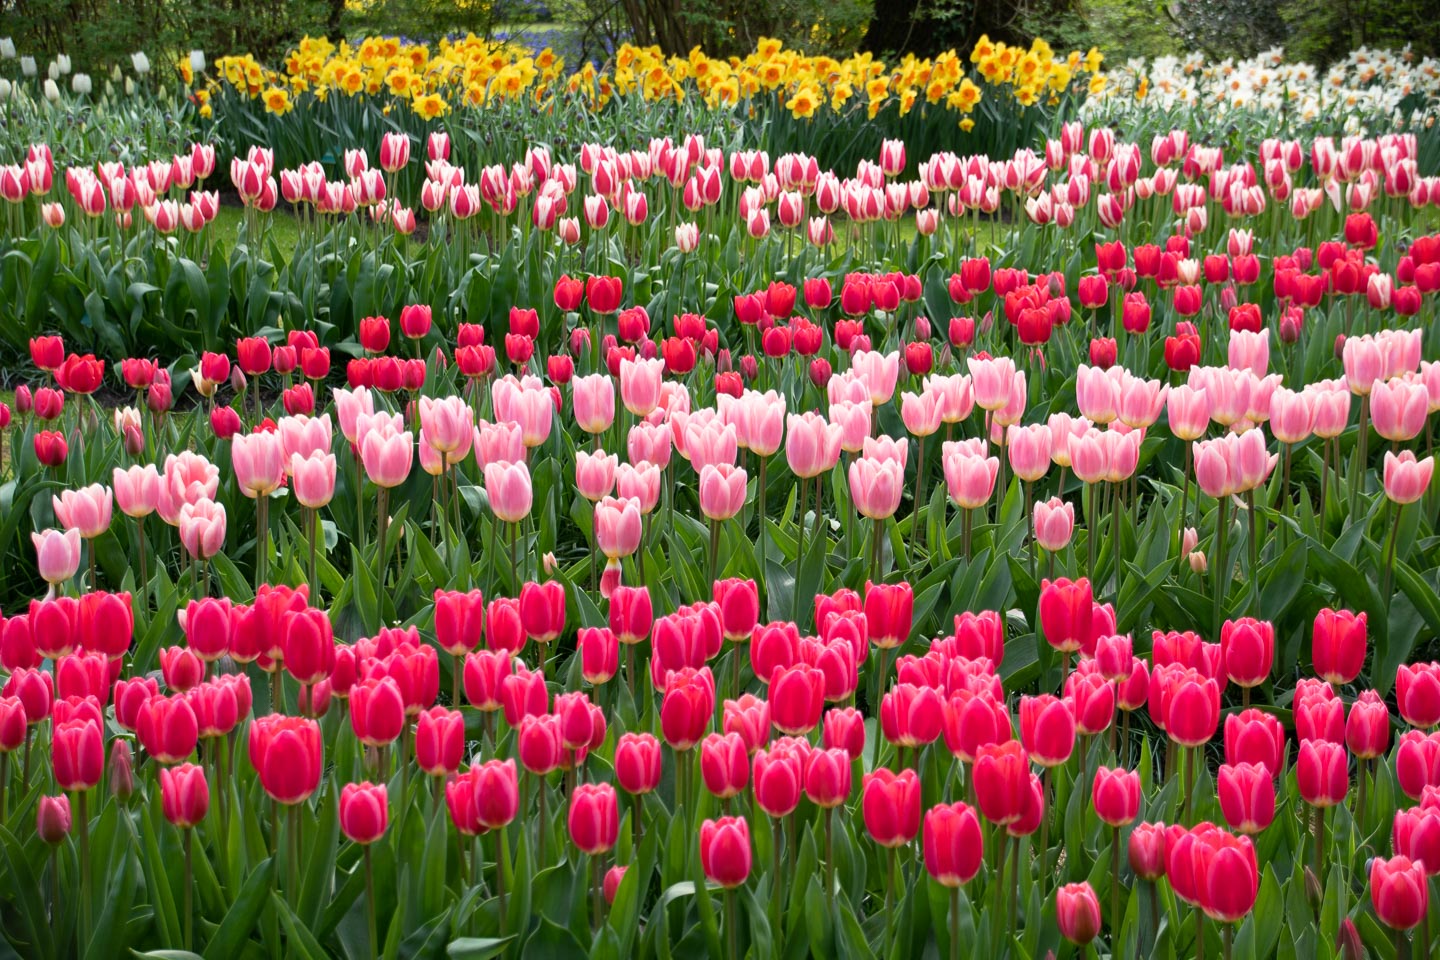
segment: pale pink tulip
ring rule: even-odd
[[[942,465],[949,495],[961,508],[970,509],[983,507],[992,497],[999,468],[999,458],[974,452],[972,447],[948,440],[942,447]]]
[[[851,496],[857,510],[864,517],[874,520],[886,519],[892,516],[898,508],[904,491],[904,467],[899,461],[892,459],[875,459],[863,456],[854,460],[849,467],[849,487]]]
[[[786,435],[786,457],[791,470],[800,479],[811,479],[834,468],[838,461],[841,450],[841,427],[837,424],[827,422],[825,418],[813,411],[808,411],[802,415],[789,414]]]
[[[42,579],[53,585],[62,583],[74,576],[79,567],[81,550],[81,537],[78,529],[72,528],[63,531],[52,529],[31,532],[31,538],[37,552],[37,568]]]
[[[870,436],[873,407],[867,402],[842,401],[837,403],[832,401],[829,408],[829,420],[840,428],[841,447],[845,452],[856,453],[863,449],[864,440]]]
[[[337,389],[332,391],[342,435],[352,444],[357,442],[356,424],[359,417],[372,415],[374,411],[372,395],[368,389],[362,386],[353,390]]]
[[[1051,459],[1054,464],[1063,468],[1071,467],[1070,450],[1070,439],[1073,435],[1082,437],[1094,424],[1085,417],[1071,417],[1067,412],[1057,411],[1049,416],[1047,422],[1051,436]]]
[[[734,424],[722,423],[718,418],[704,419],[693,416],[688,419],[684,432],[685,444],[680,453],[686,456],[697,473],[703,473],[706,466],[734,465],[738,454],[738,442]]]
[[[885,435],[874,438],[866,437],[862,444],[861,455],[865,458],[875,460],[891,460],[897,462],[903,470],[908,464],[908,452],[909,446],[908,437],[897,440]]]
[[[197,502],[201,499],[213,499],[218,491],[219,469],[204,457],[189,450],[167,456],[162,477],[161,495],[157,505],[157,512],[165,522],[173,526],[178,525],[183,505]]]
[[[226,513],[223,505],[208,499],[202,499],[192,503],[187,503],[181,507],[178,527],[181,542],[192,557],[201,561],[206,560],[220,552],[224,545],[226,532]]]
[[[1210,409],[1206,390],[1186,384],[1181,384],[1170,389],[1167,394],[1166,407],[1169,429],[1174,436],[1184,441],[1192,441],[1204,436],[1210,422]]]
[[[1383,482],[1386,495],[1391,501],[1402,505],[1416,502],[1424,495],[1430,483],[1434,469],[1434,460],[1431,456],[1418,461],[1412,451],[1404,450],[1398,456],[1388,450],[1385,455],[1383,469]]]
[[[1095,483],[1105,480],[1109,472],[1109,447],[1105,438],[1105,432],[1091,426],[1079,434],[1072,433],[1069,437],[1068,444],[1070,465],[1077,478],[1086,483]]]
[[[1385,371],[1385,358],[1379,342],[1369,335],[1347,337],[1342,350],[1342,362],[1348,387],[1352,393],[1362,396],[1368,395],[1374,382],[1383,378]]]
[[[510,407],[511,419],[520,425],[523,445],[528,449],[537,447],[546,442],[551,432],[556,412],[554,397],[547,388],[521,390],[516,393]]]
[[[1312,394],[1303,391],[1297,392],[1282,388],[1275,390],[1271,397],[1269,422],[1272,433],[1279,442],[1289,444],[1301,443],[1312,434],[1314,423],[1314,406]]]
[[[572,382],[572,405],[577,426],[586,433],[595,434],[601,433],[608,429],[614,421],[615,411],[615,395],[613,382],[607,374],[593,374],[575,378]]]
[[[392,488],[400,485],[408,476],[414,460],[414,437],[410,431],[396,431],[393,424],[382,427],[378,426],[362,432],[359,447],[363,466],[371,482],[382,488]]]
[[[1053,496],[1047,501],[1037,501],[1034,506],[1034,535],[1037,543],[1044,549],[1053,553],[1063,549],[1072,539],[1074,524],[1074,509],[1072,504]]]
[[[583,497],[593,502],[597,502],[609,496],[614,488],[617,466],[619,462],[618,456],[598,450],[592,453],[588,451],[581,450],[576,453],[575,473],[577,489]]]
[[[1237,370],[1248,369],[1257,377],[1264,377],[1268,369],[1269,357],[1269,331],[1267,327],[1257,332],[1246,330],[1231,329],[1228,350],[1228,359],[1229,367]]]
[[[852,371],[866,385],[872,405],[877,407],[889,403],[895,392],[899,371],[899,354],[896,350],[888,354],[882,354],[877,351],[861,351],[852,357]]]
[[[145,517],[154,512],[159,504],[162,488],[161,475],[153,464],[131,466],[127,469],[113,468],[112,483],[115,502],[125,515],[135,518]]]
[[[232,463],[241,492],[249,499],[267,496],[283,484],[285,477],[285,464],[284,451],[278,433],[262,432],[247,434],[236,434],[231,440],[231,451]]]
[[[746,471],[730,463],[706,464],[700,472],[698,488],[701,510],[706,518],[717,521],[727,520],[737,515],[745,503],[747,478]]]
[[[529,469],[523,461],[511,462],[488,462],[484,468],[484,484],[492,510],[499,521],[517,523],[530,513],[533,501],[533,488]]]
[[[1097,425],[1107,424],[1118,416],[1121,390],[1119,377],[1124,371],[1119,367],[1113,367],[1107,370],[1082,364],[1078,367],[1075,391],[1077,405],[1082,415]],[[1116,371],[1113,376],[1110,371]]]
[[[620,367],[620,391],[622,400],[627,410],[636,416],[645,417],[658,406],[664,369],[664,360],[656,357],[651,359],[622,360]]]
[[[298,454],[302,459],[318,452],[327,452],[331,449],[333,432],[330,415],[326,413],[318,417],[304,416],[288,416],[281,418],[276,426],[282,449],[282,461],[288,464],[292,456]]]
[[[104,533],[110,526],[113,510],[113,496],[110,488],[96,483],[77,490],[65,490],[58,496],[52,496],[52,503],[56,519],[63,528],[77,531],[83,539],[93,539]]]
[[[667,422],[657,424],[646,421],[640,421],[631,427],[627,436],[627,452],[632,463],[647,461],[663,470],[669,466],[674,446],[672,425]]]
[[[312,509],[317,509],[328,504],[334,496],[337,466],[333,453],[316,451],[305,457],[293,452],[290,457],[289,472],[292,478],[293,491],[297,501],[303,506]]]
[[[1388,380],[1376,381],[1371,388],[1370,403],[1370,416],[1376,432],[1385,439],[1397,442],[1408,441],[1418,436],[1424,427],[1429,410],[1428,401],[1428,391],[1420,380],[1397,376]]]
[[[489,463],[524,461],[526,451],[522,429],[518,423],[511,422],[491,423],[482,421],[474,428],[473,441],[473,451],[478,465],[482,472]]]
[[[925,379],[924,388],[926,392],[935,392],[939,395],[942,422],[948,424],[958,423],[969,417],[975,404],[971,386],[971,379],[969,375],[955,374],[949,376],[933,375]]]
[[[1005,444],[1008,461],[1014,474],[1025,482],[1034,482],[1045,475],[1051,465],[1051,448],[1052,440],[1050,428],[1045,424],[1034,424],[1026,426],[1009,425],[1006,433]]]
[[[1137,429],[1148,428],[1158,420],[1161,410],[1165,408],[1170,388],[1158,380],[1148,380],[1123,372],[1120,381],[1118,412],[1119,421],[1129,427]]]
[[[942,422],[944,398],[940,391],[926,388],[922,393],[901,392],[901,418],[908,432],[919,437],[930,436],[937,432]]]
[[[647,515],[654,510],[659,500],[663,475],[659,466],[643,460],[633,464],[620,464],[616,471],[616,491],[620,499],[633,499],[638,503],[641,515]]]
[[[1340,436],[1348,425],[1352,395],[1345,381],[1330,381],[1307,385],[1305,392],[1311,397],[1314,418],[1313,429],[1316,436],[1326,439],[1330,439]]]
[[[620,499],[607,496],[594,506],[594,534],[597,547],[604,556],[611,560],[633,555],[639,546],[642,530],[642,515],[638,501],[630,498]]]
[[[439,398],[420,397],[419,410],[423,436],[431,447],[440,453],[449,454],[472,441],[474,410],[458,395]]]

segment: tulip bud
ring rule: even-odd
[[[133,757],[129,740],[117,737],[112,743],[111,750],[107,765],[107,778],[111,792],[122,805],[126,803],[134,792]]]

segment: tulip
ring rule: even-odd
[[[465,748],[464,718],[459,710],[452,710],[438,705],[419,712],[415,738],[415,754],[417,766],[428,775],[440,776],[457,771]]]
[[[1440,664],[1403,664],[1397,669],[1396,690],[1397,706],[1402,717],[1410,726],[1428,729],[1440,721]]]
[[[31,531],[31,539],[36,549],[38,570],[42,579],[53,585],[61,584],[73,577],[79,568],[81,545],[81,535],[78,529],[72,528],[63,531],[51,529],[41,532]]]
[[[1138,772],[1101,767],[1096,770],[1092,792],[1092,803],[1098,817],[1104,822],[1116,828],[1132,822],[1138,816],[1140,800],[1140,784]]]
[[[653,735],[646,733],[628,733],[621,736],[616,745],[614,766],[617,782],[624,791],[633,795],[640,795],[654,791],[661,780],[661,751],[659,742]]]
[[[980,825],[973,809],[965,803],[938,804],[926,812],[923,823],[923,853],[926,869],[936,881],[949,888],[956,888],[969,882],[980,870],[984,847]]]
[[[1344,801],[1348,793],[1348,759],[1344,745],[1320,740],[1307,740],[1301,742],[1296,768],[1297,784],[1302,798],[1309,805],[1322,808],[1336,805]]]
[[[617,799],[614,788],[607,784],[584,783],[577,786],[572,793],[567,822],[572,841],[580,851],[593,857],[613,849],[618,834],[619,822]]]
[[[1226,763],[1231,765],[1252,764],[1266,767],[1272,775],[1280,773],[1285,754],[1285,735],[1283,726],[1273,715],[1256,709],[1246,709],[1237,714],[1227,715],[1224,726],[1224,752]]]
[[[1226,620],[1221,630],[1221,646],[1227,674],[1230,680],[1246,690],[1262,683],[1268,678],[1272,666],[1274,653],[1274,629],[1272,624],[1247,617],[1236,620]],[[1248,692],[1245,699],[1248,706]]]
[[[160,770],[162,812],[166,819],[177,827],[188,830],[204,820],[209,808],[210,796],[204,768],[195,764],[186,763],[172,767],[165,767]]]
[[[1334,685],[1348,684],[1354,681],[1362,668],[1366,653],[1367,614],[1363,612],[1357,615],[1345,610],[1336,611],[1326,607],[1315,616],[1312,638],[1312,657],[1316,675]]]
[[[821,670],[802,663],[787,667],[776,667],[770,677],[769,694],[772,721],[776,728],[789,735],[804,735],[819,724],[824,705],[825,675]]]
[[[1273,775],[1265,765],[1242,762],[1237,764],[1227,763],[1220,766],[1217,777],[1217,791],[1225,822],[1234,830],[1247,836],[1262,833],[1271,823],[1275,815],[1276,796]]]
[[[99,784],[104,764],[104,751],[101,725],[91,720],[73,719],[56,725],[52,732],[51,748],[54,777],[58,787],[67,792],[85,791]]]
[[[41,796],[37,805],[36,822],[36,832],[42,841],[52,846],[59,845],[70,832],[72,821],[69,798],[62,794],[57,796]]]
[[[752,856],[748,823],[743,817],[722,817],[715,820],[707,819],[702,823],[699,838],[701,867],[707,879],[727,890],[744,884],[750,873]],[[726,922],[733,922],[733,912]]]
[[[1423,865],[1403,855],[1398,855],[1388,860],[1378,857],[1370,861],[1369,883],[1372,902],[1377,918],[1388,927],[1397,930],[1409,930],[1422,922],[1428,910],[1428,883]]]
[[[749,758],[744,739],[737,733],[723,734],[711,733],[700,743],[700,769],[706,788],[719,799],[727,801],[741,792],[748,783],[750,771]]]
[[[1061,886],[1056,893],[1056,921],[1062,936],[1083,949],[1097,936],[1101,926],[1101,912],[1096,894],[1088,881]],[[1118,930],[1117,919],[1112,917],[1111,922]]]

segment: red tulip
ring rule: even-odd
[[[288,805],[302,802],[310,796],[318,786],[323,767],[321,735],[318,723],[314,720],[272,714],[252,721],[249,734],[249,754],[251,762],[257,771],[262,786],[270,797],[280,803]]]
[[[1148,823],[1139,823],[1132,829],[1127,844],[1128,859],[1132,869],[1138,877],[1152,882],[1164,874],[1165,868],[1166,830],[1162,824]]]
[[[1076,724],[1072,703],[1047,694],[1034,696],[1021,696],[1019,714],[1021,741],[1031,760],[1042,766],[1053,767],[1067,762],[1075,746]]]
[[[198,721],[188,698],[179,694],[170,697],[155,696],[146,701],[137,714],[137,732],[140,742],[154,759],[163,764],[175,764],[186,760],[196,749],[198,738]]]
[[[870,642],[882,649],[892,649],[904,643],[910,637],[913,615],[913,589],[908,582],[893,584],[876,584],[867,581],[864,605],[865,618]]]
[[[848,753],[842,749],[820,749],[813,752],[806,763],[804,784],[806,796],[820,808],[831,808],[840,805],[848,799],[852,782],[851,775],[851,761]]]
[[[907,683],[897,683],[881,698],[880,723],[884,739],[897,746],[916,747],[931,743],[941,735],[944,725],[944,704],[936,690]]]
[[[714,712],[714,681],[708,666],[699,669],[685,668],[671,672],[666,679],[660,713],[661,728],[664,739],[676,751],[690,750],[701,740]]]
[[[1403,719],[1413,727],[1430,728],[1440,721],[1440,664],[1433,663],[1402,664],[1397,671],[1396,696],[1399,711]]]
[[[511,674],[511,655],[504,651],[480,650],[465,655],[463,674],[463,682],[466,700],[475,708],[487,712],[498,710],[502,707],[501,692],[505,678]]]
[[[1223,733],[1226,763],[1231,764],[1249,763],[1264,766],[1275,776],[1281,769],[1285,754],[1285,735],[1283,725],[1271,714],[1254,708],[1226,716]]]
[[[1098,817],[1104,822],[1115,828],[1133,822],[1138,815],[1140,802],[1140,782],[1138,772],[1101,766],[1096,770],[1092,790],[1092,803]]]
[[[1268,827],[1274,818],[1276,798],[1273,775],[1265,765],[1242,762],[1237,764],[1227,763],[1220,767],[1217,778],[1217,793],[1226,823],[1237,832],[1249,835],[1258,834]]]
[[[419,713],[416,729],[415,754],[417,767],[431,776],[440,776],[457,770],[463,756],[465,744],[464,718],[460,711],[437,705]]]
[[[1323,808],[1343,803],[1348,793],[1349,786],[1348,771],[1348,757],[1343,745],[1322,740],[1306,740],[1301,742],[1296,767],[1297,786],[1302,798],[1309,805]]]
[[[1370,861],[1369,882],[1371,897],[1377,918],[1392,929],[1407,930],[1417,926],[1428,912],[1428,884],[1423,866],[1403,855],[1398,855],[1388,860],[1378,857]]]
[[[1361,760],[1370,759],[1384,755],[1388,749],[1390,734],[1390,718],[1388,707],[1375,691],[1367,690],[1362,692],[1351,706],[1346,722],[1345,741],[1351,753]],[[1440,859],[1436,859],[1436,866],[1440,868]]]
[[[559,637],[565,626],[565,592],[563,582],[556,580],[543,583],[528,582],[522,586],[519,601],[520,617],[526,634],[539,643],[547,643]]]
[[[568,819],[569,832],[573,843],[583,852],[593,856],[608,851],[615,845],[619,828],[617,797],[614,788],[607,784],[584,783],[577,786],[571,795]]]
[[[1101,910],[1097,896],[1088,882],[1062,885],[1056,892],[1056,921],[1062,937],[1083,948],[1095,938],[1101,927]]]
[[[1084,578],[1073,582],[1065,578],[1054,581],[1043,580],[1039,605],[1039,617],[1042,631],[1051,646],[1064,652],[1078,651],[1090,635],[1093,604],[1090,581]]]
[[[1226,620],[1222,628],[1221,645],[1227,677],[1241,687],[1256,687],[1267,679],[1272,668],[1274,653],[1274,629],[1271,623],[1246,617],[1238,620]]]
[[[719,609],[723,633],[726,638],[733,641],[748,640],[757,626],[759,611],[758,589],[755,581],[735,578],[713,582],[713,598]]]
[[[373,843],[384,835],[388,826],[388,804],[386,784],[373,784],[367,781],[359,783],[348,783],[343,786],[339,801],[339,822],[342,831],[349,840],[362,845]]]
[[[400,735],[405,725],[405,701],[398,682],[393,677],[371,675],[366,680],[356,683],[350,692],[350,716],[352,729],[358,741],[369,746],[379,747],[391,745]]]
[[[969,882],[979,872],[984,850],[984,842],[979,822],[972,808],[964,803],[939,804],[926,812],[923,823],[923,852],[926,869],[936,881],[947,887],[957,887]]]
[[[865,741],[865,728],[863,715],[853,707],[831,709],[824,714],[822,744],[827,749],[843,749],[854,760],[859,759],[863,753]]]
[[[1327,608],[1316,614],[1312,638],[1312,655],[1316,675],[1335,685],[1347,684],[1354,681],[1363,666],[1366,653],[1367,614],[1363,612],[1357,615],[1345,610],[1338,611]]]
[[[76,719],[57,724],[52,732],[52,764],[57,787],[68,792],[86,790],[99,784],[104,765],[104,748],[101,725],[92,721]]]
[[[977,753],[973,771],[976,798],[981,812],[992,823],[1003,825],[1017,821],[1024,812],[1029,775],[1028,758],[1021,743],[1010,740],[1003,743],[982,746]]]
[[[653,623],[653,614],[648,588],[619,586],[615,589],[610,597],[609,618],[610,628],[621,643],[632,644],[641,642],[649,636]]]
[[[487,829],[501,829],[513,821],[518,812],[519,794],[516,766],[513,759],[492,759],[470,769],[469,773],[473,780],[475,814],[479,825]]]
[[[626,733],[620,737],[616,745],[614,763],[616,779],[622,789],[629,794],[638,795],[652,792],[660,783],[662,754],[659,742],[651,733]]]
[[[521,765],[529,772],[541,776],[561,767],[565,760],[565,749],[561,717],[551,714],[525,716],[519,723],[517,738],[517,750]]]
[[[786,738],[775,743],[770,750],[761,750],[755,756],[753,767],[753,792],[758,806],[768,815],[775,818],[786,816],[795,809],[799,802],[803,788],[805,759],[810,748],[804,741],[792,741]]]
[[[789,735],[804,735],[819,724],[824,706],[826,679],[822,671],[805,664],[797,664],[787,668],[776,667],[770,678],[769,692],[772,722],[776,728]]]
[[[743,738],[738,734],[725,734],[711,733],[700,744],[700,770],[707,790],[720,799],[727,799],[737,795],[748,785],[750,770],[749,758]]]
[[[903,846],[912,841],[919,832],[921,820],[921,791],[918,777],[913,769],[905,768],[898,775],[884,767],[864,776],[861,805],[865,825],[872,838],[880,846],[891,848]]]
[[[751,871],[752,855],[748,823],[743,817],[723,817],[715,820],[707,819],[702,824],[699,837],[701,866],[707,879],[727,889],[743,885]]]
[[[477,648],[482,638],[484,602],[481,592],[477,589],[466,592],[436,589],[434,596],[434,609],[436,642],[439,647],[454,656],[461,657]]]

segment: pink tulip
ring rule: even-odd
[[[659,405],[661,384],[664,371],[664,360],[656,357],[649,359],[622,360],[620,367],[620,387],[621,397],[626,409],[636,416],[645,417]]]
[[[1157,380],[1146,380],[1123,371],[1120,377],[1118,416],[1120,422],[1134,429],[1146,429],[1158,420],[1161,410],[1165,408],[1170,388]]]
[[[992,498],[999,467],[999,458],[985,455],[983,444],[977,453],[975,448],[953,441],[948,441],[943,445],[942,464],[949,496],[962,508],[975,509],[983,506]]]
[[[1310,397],[1313,408],[1313,430],[1316,436],[1326,439],[1337,437],[1345,430],[1348,424],[1352,394],[1342,381],[1325,381],[1306,385],[1305,392]]]
[[[786,410],[784,397],[774,391],[746,391],[737,399],[723,395],[718,399],[729,402],[724,405],[729,408],[729,419],[736,427],[738,446],[762,457],[773,455],[780,447],[783,437]]]
[[[1075,522],[1073,504],[1063,501],[1056,496],[1047,501],[1037,501],[1034,506],[1034,533],[1036,541],[1042,548],[1053,553],[1063,549],[1071,540]]]
[[[180,508],[178,525],[181,542],[193,558],[203,561],[217,554],[224,546],[226,530],[226,514],[223,505],[208,499],[201,499],[193,503],[187,503]]]
[[[967,365],[970,372],[974,403],[987,411],[1000,410],[1010,402],[1011,385],[1016,371],[1014,362],[1008,357],[982,358],[967,357]]]
[[[632,555],[639,547],[643,527],[639,501],[632,499],[619,499],[607,496],[594,506],[594,534],[597,547],[606,558],[612,560]]]
[[[236,434],[232,439],[231,457],[232,463],[241,492],[248,498],[266,497],[282,485],[285,477],[283,447],[278,433],[262,432],[248,434]]]
[[[1241,492],[1257,489],[1266,482],[1278,461],[1278,454],[1269,454],[1263,430],[1257,428],[1238,435],[1231,434],[1226,437],[1227,442],[1232,443],[1236,451],[1232,463],[1238,468],[1240,488]]]
[[[423,440],[436,451],[447,454],[469,445],[473,441],[472,430],[474,411],[459,395],[440,398],[420,397],[419,410]]]
[[[1205,435],[1211,416],[1206,389],[1183,384],[1171,388],[1168,393],[1166,406],[1169,427],[1172,434],[1181,440],[1194,441]]]
[[[1142,431],[1122,429],[1122,424],[1112,423],[1109,430],[1101,431],[1101,438],[1104,446],[1107,466],[1105,478],[1108,482],[1117,483],[1129,479],[1134,473],[1138,465],[1140,443],[1143,437]]]
[[[888,354],[882,354],[877,351],[862,351],[852,356],[852,371],[865,385],[869,393],[872,405],[881,406],[890,402],[894,395],[899,373],[899,354],[896,350]]]
[[[1363,396],[1369,394],[1374,383],[1385,376],[1385,360],[1380,343],[1374,338],[1368,335],[1347,338],[1342,349],[1342,361],[1348,388],[1354,394]]]
[[[880,459],[872,457],[860,457],[851,463],[849,471],[849,486],[851,496],[859,513],[866,518],[879,520],[892,516],[898,508],[903,493],[904,477],[903,463],[893,459]]]
[[[1269,329],[1263,329],[1258,332],[1231,329],[1228,351],[1228,366],[1235,370],[1249,370],[1257,377],[1263,377],[1267,374],[1269,359]]]
[[[942,422],[948,424],[958,423],[968,418],[973,410],[974,402],[971,379],[968,375],[955,374],[950,376],[929,376],[924,381],[925,390],[934,392],[939,396]]]
[[[722,521],[736,516],[745,503],[747,475],[745,470],[728,463],[716,465],[706,465],[699,473],[699,496],[702,513],[711,520]]]
[[[525,460],[526,452],[522,430],[519,424],[511,422],[497,423],[492,424],[482,421],[475,427],[473,439],[473,449],[478,466],[483,470],[488,464],[498,462],[515,462]]]
[[[618,457],[601,451],[591,452],[581,450],[576,452],[576,488],[583,497],[593,502],[597,502],[609,496],[614,488]]]
[[[648,462],[663,470],[669,465],[674,447],[674,432],[670,423],[654,423],[646,421],[640,421],[631,427],[627,436],[627,450],[631,463]]]
[[[684,434],[685,442],[683,448],[677,446],[688,459],[697,473],[703,473],[706,467],[735,465],[738,454],[738,443],[737,432],[733,424],[722,423],[718,418],[703,419],[697,415],[686,419]]]
[[[572,382],[572,401],[576,423],[585,433],[598,434],[608,429],[614,421],[615,411],[615,397],[613,381],[607,375],[600,373],[575,378]]]
[[[110,488],[95,484],[76,490],[64,490],[59,497],[52,497],[52,503],[57,521],[68,530],[76,530],[83,539],[92,539],[104,533],[110,526],[113,510],[113,496]]]
[[[1217,499],[1230,496],[1240,491],[1238,467],[1234,462],[1234,446],[1227,443],[1228,437],[1196,442],[1192,444],[1197,485],[1206,495]]]
[[[64,531],[52,529],[41,531],[32,531],[31,538],[37,553],[37,567],[42,579],[51,584],[60,584],[73,577],[79,567],[81,548],[81,536],[78,529],[71,528]]]
[[[342,434],[352,445],[358,441],[357,422],[363,416],[370,416],[374,414],[373,400],[369,390],[362,386],[353,390],[337,389],[332,391]]]
[[[487,492],[492,510],[497,518],[503,522],[518,523],[530,512],[533,500],[533,489],[529,469],[523,461],[513,462],[500,461],[486,464],[484,470],[484,485]]]
[[[616,491],[620,499],[634,499],[638,503],[641,515],[647,515],[655,509],[659,500],[663,476],[661,469],[656,465],[643,460],[635,464],[621,464],[616,471]]]
[[[942,422],[943,398],[939,392],[928,389],[919,394],[904,392],[901,397],[901,418],[908,432],[919,437],[930,436],[937,432]]]
[[[1051,464],[1051,432],[1047,424],[1036,424],[1025,426],[1009,426],[1006,435],[1006,450],[1011,468],[1017,477],[1026,482],[1034,482],[1045,475]]]
[[[1124,373],[1123,368],[1113,367],[1107,370],[1082,364],[1078,367],[1075,391],[1077,405],[1082,415],[1097,424],[1107,424],[1118,416],[1120,400],[1120,376]]]
[[[867,402],[842,401],[837,403],[832,401],[829,410],[829,420],[840,428],[840,446],[845,452],[858,453],[863,447],[864,440],[870,436],[873,407]]]
[[[1109,448],[1106,438],[1106,432],[1089,426],[1083,433],[1072,433],[1068,439],[1068,448],[1070,465],[1076,476],[1083,482],[1092,483],[1104,481],[1109,473]]]
[[[520,425],[522,443],[527,448],[537,448],[549,438],[556,412],[553,396],[547,388],[539,387],[514,392],[510,406],[511,419]]]
[[[395,429],[394,423],[388,422],[362,431],[359,447],[363,466],[371,482],[382,488],[392,488],[400,485],[408,476],[414,460],[414,438],[410,431]]]
[[[337,469],[335,456],[328,452],[315,452],[303,458],[297,453],[291,453],[289,471],[293,480],[292,484],[295,497],[301,505],[310,509],[318,509],[328,504],[334,496]]]
[[[114,468],[112,476],[114,499],[124,514],[133,518],[139,518],[147,516],[156,510],[161,494],[162,481],[159,473],[153,463],[142,466],[134,465],[126,469]]]
[[[793,473],[801,479],[813,478],[833,469],[838,462],[841,449],[841,426],[827,421],[824,417],[812,410],[801,415],[789,414],[788,419],[785,444],[787,461]]]
[[[313,453],[330,451],[332,444],[332,427],[330,417],[328,413],[319,417],[303,416],[289,416],[281,418],[277,425],[282,448],[282,461],[288,465],[293,454],[299,454],[302,458],[307,458]]]
[[[1383,481],[1386,494],[1391,501],[1402,505],[1416,502],[1426,493],[1434,470],[1434,460],[1431,456],[1417,461],[1413,452],[1406,450],[1397,455],[1387,450],[1385,455],[1383,469]]]
[[[1269,421],[1272,433],[1280,443],[1292,444],[1302,442],[1312,434],[1314,425],[1314,409],[1313,394],[1305,391],[1298,392],[1278,387],[1271,396]]]
[[[1396,377],[1388,380],[1378,381],[1373,384],[1370,397],[1370,412],[1373,425],[1382,438],[1397,442],[1408,441],[1417,437],[1424,427],[1429,411],[1429,395],[1424,383],[1417,379]]]

